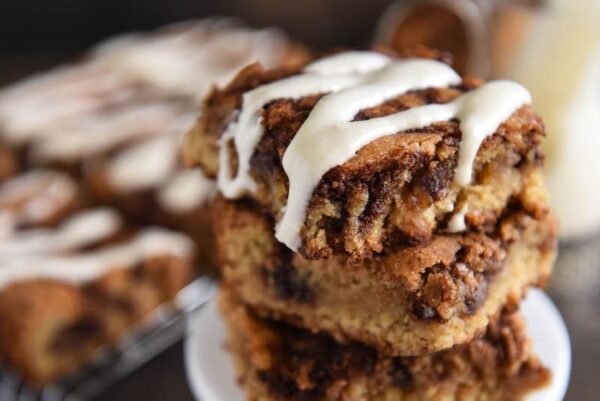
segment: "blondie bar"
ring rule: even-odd
[[[240,381],[249,401],[268,401],[275,400],[298,401],[369,400],[438,401],[515,401],[522,400],[526,394],[549,383],[550,374],[533,355],[522,318],[518,312],[506,312],[492,322],[484,334],[467,344],[434,354],[417,357],[387,357],[359,343],[340,344],[329,337],[312,333],[278,322],[259,318],[239,302],[228,289],[222,289],[220,296],[222,313],[229,329],[229,349],[233,357]]]
[[[505,214],[490,233],[473,232],[436,235],[427,243],[395,248],[357,263],[345,255],[323,260],[310,260],[294,253],[274,238],[271,219],[258,208],[239,202],[230,202],[220,198],[215,207],[216,234],[224,281],[234,288],[243,302],[262,315],[283,320],[314,332],[326,332],[341,341],[361,341],[389,355],[419,355],[434,352],[467,342],[484,331],[490,319],[499,313],[507,302],[520,300],[530,285],[543,285],[549,276],[556,253],[556,238],[554,221],[550,213],[537,220],[519,210]]]

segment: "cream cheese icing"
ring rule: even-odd
[[[276,29],[251,30],[238,25],[233,20],[223,19],[208,19],[198,22],[184,22],[165,27],[153,35],[129,34],[118,37],[101,44],[93,51],[93,55],[112,69],[120,71],[136,81],[150,84],[169,92],[185,94],[196,99],[202,99],[213,84],[225,84],[243,66],[259,60],[265,65],[274,66],[282,59],[288,44],[286,37]]]
[[[130,89],[130,84],[121,74],[92,62],[88,64],[59,67],[53,70],[11,85],[0,92],[0,137],[9,144],[23,145],[30,141],[47,134],[48,128],[97,111],[117,98],[122,98]]]
[[[448,231],[451,233],[457,233],[462,232],[466,230],[466,225],[465,218],[468,211],[467,205],[465,205],[458,209],[452,216],[448,223]]]
[[[14,227],[20,225],[33,225],[43,222],[70,205],[76,200],[77,190],[75,182],[66,175],[50,170],[39,169],[30,171],[3,183],[0,187],[0,231],[0,237],[13,233]]]
[[[162,228],[149,228],[142,231],[128,242],[73,256],[54,256],[41,258],[33,256],[0,261],[0,290],[14,282],[32,279],[53,279],[74,284],[82,284],[96,279],[114,270],[134,267],[143,260],[154,256],[169,255],[185,258],[191,257],[193,253],[193,243],[185,236]]]

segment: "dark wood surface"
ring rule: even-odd
[[[56,51],[76,53],[116,33],[137,30],[147,30],[171,22],[209,16],[240,16],[251,26],[276,26],[284,28],[292,37],[322,49],[338,46],[364,45],[369,41],[378,18],[393,0],[191,0],[153,1],[149,0],[0,0],[0,55],[27,55],[33,52]]]

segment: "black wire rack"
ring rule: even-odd
[[[158,308],[143,326],[138,327],[126,334],[116,347],[102,350],[94,361],[74,375],[40,389],[35,389],[29,386],[6,366],[0,366],[0,401],[84,401],[92,399],[178,341],[185,335],[188,319],[213,297],[216,291],[216,284],[213,279],[200,277],[189,284],[178,293],[174,305],[165,305]]]

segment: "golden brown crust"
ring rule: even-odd
[[[96,304],[100,305],[103,311],[103,322],[106,336],[104,342],[110,344],[115,343],[125,331],[146,318],[159,306],[174,299],[178,291],[184,287],[193,277],[193,265],[191,261],[170,255],[164,255],[149,258],[132,268],[116,270],[87,285],[83,291]]]
[[[240,380],[245,388],[248,400],[333,401],[400,399],[408,401],[447,400],[465,401],[470,400],[520,400],[527,393],[549,383],[550,374],[531,353],[523,318],[516,312],[506,312],[492,322],[484,335],[468,344],[427,356],[396,358],[385,357],[357,342],[343,345],[324,335],[317,335],[277,322],[260,319],[238,301],[230,290],[226,287],[221,289],[220,298],[221,309],[229,328],[230,337],[229,346],[236,363]]]
[[[495,223],[510,202],[536,213],[544,213],[548,207],[543,199],[532,203],[527,196],[526,189],[530,181],[540,181],[542,158],[539,145],[545,131],[542,122],[528,105],[517,111],[483,142],[474,164],[473,183],[465,187],[457,187],[453,181],[461,135],[457,121],[438,123],[422,129],[383,137],[365,146],[350,160],[325,174],[313,194],[301,232],[302,244],[298,252],[310,259],[328,258],[336,254],[350,254],[357,260],[382,252],[389,242],[401,240],[426,241],[439,232],[443,232],[453,211],[465,206],[469,209],[466,220],[470,229],[479,230]],[[265,132],[251,160],[251,175],[258,184],[258,190],[250,196],[278,221],[287,199],[288,183],[281,161],[285,150],[321,95],[317,94],[300,99],[280,99],[267,104],[262,111],[262,122]],[[214,90],[205,102],[204,112],[188,136],[184,152],[189,163],[201,165],[209,175],[217,175],[217,143],[225,127],[240,106],[242,94],[262,84],[296,74],[298,69],[263,70],[259,65],[252,65],[241,71],[228,87]],[[373,118],[431,103],[445,103],[480,85],[482,81],[466,77],[461,85],[451,88],[434,88],[411,92],[388,101],[381,105],[361,111],[355,116],[356,120]]]
[[[492,233],[471,232],[458,235],[437,235],[429,242],[395,248],[357,263],[350,258],[341,256],[325,260],[309,260],[292,252],[273,238],[272,221],[248,204],[228,202],[219,197],[215,206],[217,244],[225,281],[237,291],[241,299],[261,314],[285,320],[314,331],[326,331],[340,340],[359,340],[391,355],[419,355],[440,350],[469,340],[487,325],[489,317],[495,315],[509,300],[519,300],[529,285],[542,284],[549,275],[556,251],[556,235],[554,221],[550,213],[537,219],[517,210],[503,217]]]

